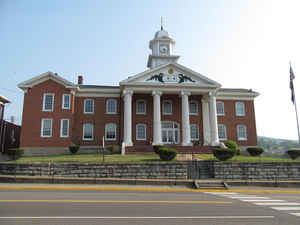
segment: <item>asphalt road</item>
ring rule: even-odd
[[[89,191],[83,190],[79,191],[61,190],[46,191],[36,190],[6,190],[0,189],[0,225],[52,224],[67,225],[86,224],[90,225],[97,224],[112,224],[116,225],[137,224],[153,224],[174,225],[178,224],[237,225],[255,225],[260,224],[267,225],[282,225],[286,224],[291,225],[300,225],[300,199],[299,194],[236,193],[233,189],[232,193],[202,193],[184,192],[118,191]],[[299,215],[293,215],[290,213],[299,213]]]

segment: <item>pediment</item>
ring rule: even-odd
[[[220,87],[220,84],[206,77],[179,64],[175,63],[169,63],[171,64],[166,64],[147,71],[141,73],[120,82],[120,85],[151,85],[159,84],[177,86],[188,84],[193,86],[206,87]]]

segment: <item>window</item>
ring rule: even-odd
[[[63,94],[62,99],[62,109],[70,109],[70,97],[71,99],[70,94]]]
[[[53,111],[54,98],[54,94],[46,93],[45,95],[44,93],[43,100],[43,111]]]
[[[162,142],[166,144],[178,144],[179,142],[180,133],[179,132],[179,127],[178,123],[174,122],[169,122],[165,121],[161,123],[162,131]]]
[[[238,140],[247,140],[247,129],[245,125],[237,125],[237,132]]]
[[[199,129],[197,124],[191,124],[190,126],[190,130],[191,140],[199,140]]]
[[[218,132],[219,140],[226,140],[227,138],[226,130],[226,126],[223,124],[218,124]]]
[[[83,140],[93,140],[93,124],[89,123],[85,123],[87,124],[83,124]]]
[[[236,112],[236,116],[245,116],[245,106],[243,102],[236,102],[235,104]]]
[[[41,137],[52,137],[52,119],[42,119],[41,130]]]
[[[117,112],[117,100],[115,99],[108,99],[106,103],[106,113],[109,114],[116,114]]]
[[[60,136],[61,137],[69,137],[69,119],[62,119],[61,121]]]
[[[170,101],[164,101],[163,104],[163,114],[167,115],[171,115],[172,113],[172,102]]]
[[[224,115],[225,114],[224,111],[224,103],[222,102],[216,102],[216,105],[217,115]]]
[[[106,124],[105,127],[105,140],[116,140],[116,124],[112,123],[108,123],[110,124]]]
[[[194,101],[191,101],[189,104],[189,114],[192,115],[197,115],[198,113],[198,103]]]
[[[84,102],[84,113],[87,114],[93,114],[94,112],[94,100],[92,99],[85,99]]]
[[[138,100],[136,103],[136,114],[146,114],[146,102],[143,100]]]
[[[146,124],[137,124],[136,127],[136,140],[146,140]]]

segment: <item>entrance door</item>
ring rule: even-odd
[[[162,142],[166,144],[178,144],[179,142],[179,125],[177,123],[173,122],[162,122]]]

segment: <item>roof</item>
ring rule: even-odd
[[[82,89],[89,89],[93,88],[98,89],[117,89],[121,88],[118,86],[111,86],[95,85],[79,85],[79,88]]]

